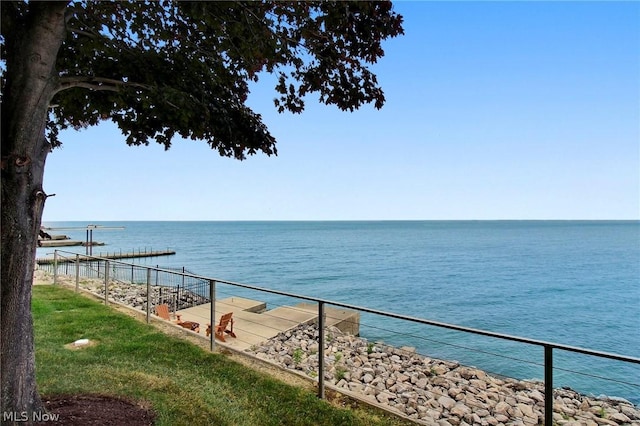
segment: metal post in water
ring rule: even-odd
[[[147,288],[147,295],[146,314],[146,322],[150,324],[150,319],[151,291],[151,269],[147,267],[147,278],[146,282]]]
[[[56,285],[57,283],[57,267],[58,251],[56,250],[54,250],[54,273],[53,280],[54,278],[53,284]]]
[[[109,271],[109,262],[107,259],[105,262],[105,275],[104,273],[105,279],[105,295],[104,300],[106,306],[108,303],[108,291]]]
[[[80,267],[79,254],[76,254],[76,268],[75,291],[78,292],[79,290],[79,279]]]
[[[325,345],[324,330],[325,326],[324,311],[324,302],[319,301],[318,308],[319,308],[318,315],[319,342],[318,361],[318,376],[319,380],[318,385],[318,396],[320,399],[324,399],[324,351]]]
[[[210,336],[210,350],[213,352],[215,349],[215,325],[216,327],[215,320],[215,280],[209,280],[210,294],[209,296],[210,300],[210,328],[211,332],[209,338]]]
[[[544,383],[545,389],[545,425],[553,425],[553,401],[554,403],[553,394],[553,358],[552,347],[548,345],[544,345],[544,357],[545,379]]]

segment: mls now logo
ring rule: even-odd
[[[2,420],[4,421],[15,422],[25,422],[29,420],[28,413],[26,412],[3,412]]]
[[[2,412],[2,422],[25,422],[30,421],[34,422],[38,422],[59,421],[59,414],[55,414],[43,412],[33,412],[31,419],[28,412],[24,411],[25,412]]]

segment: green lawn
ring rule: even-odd
[[[40,393],[44,395],[93,393],[122,396],[149,404],[156,413],[156,423],[160,425],[371,425],[406,425],[408,422],[369,408],[341,409],[319,399],[313,392],[284,383],[229,359],[225,355],[209,352],[189,342],[163,334],[153,327],[67,289],[50,286],[35,286],[33,290],[33,312],[35,327],[37,378]],[[81,338],[90,338],[98,343],[94,346],[77,350],[66,349],[64,345]]]

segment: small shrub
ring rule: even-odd
[[[597,416],[604,419],[605,417],[606,419],[606,412],[604,407],[601,407],[599,411],[598,412]]]
[[[300,348],[296,348],[293,353],[293,360],[296,365],[300,363],[302,361],[303,353],[302,349]]]
[[[335,377],[336,381],[339,381],[345,378],[345,374],[346,374],[347,370],[346,368],[339,366],[341,367],[337,367],[335,371]]]

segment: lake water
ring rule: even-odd
[[[94,253],[147,248],[176,250],[176,255],[142,261],[167,267],[182,267],[201,275],[469,327],[640,358],[640,221],[413,221],[329,222],[100,222],[105,227],[124,226],[124,230],[95,230],[92,239],[108,243],[103,247],[93,247]],[[397,322],[374,315],[362,315],[361,336],[397,345],[413,346],[425,355],[458,361],[497,374],[526,379],[543,379],[543,351],[539,348],[403,322]],[[640,404],[640,366],[554,351],[554,385],[571,387],[588,394],[617,396]],[[51,230],[51,234],[64,234],[74,239],[85,240],[85,230]],[[87,222],[49,222],[42,225],[56,227],[85,227]],[[270,307],[285,302],[254,293],[251,297],[268,301]],[[61,249],[84,253],[85,247],[69,247]],[[54,249],[38,249],[40,257]]]

